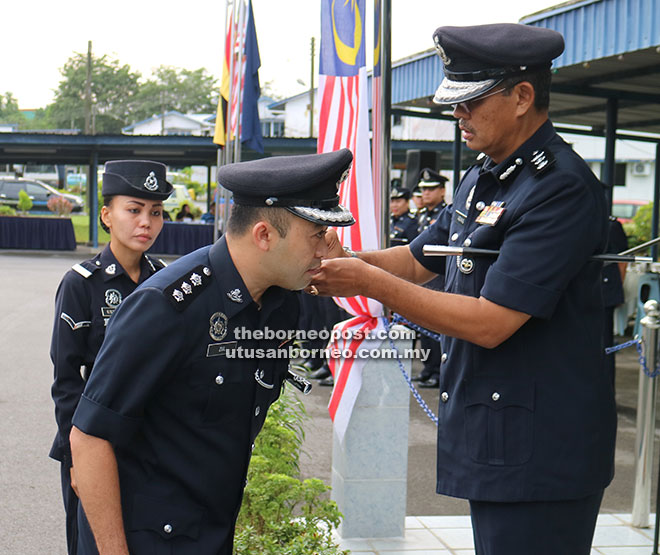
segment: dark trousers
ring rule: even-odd
[[[603,347],[606,348],[614,346],[614,311],[616,307],[605,307],[605,313],[603,335],[603,339],[604,343]],[[605,367],[610,377],[613,388],[615,388],[616,369],[615,366],[615,353],[605,355]]]
[[[471,513],[476,555],[589,555],[598,513],[603,494],[603,490],[582,499],[561,501],[506,503],[470,501]]]
[[[425,362],[421,374],[421,378],[425,380],[431,377],[439,378],[442,350],[441,344],[437,341],[423,334],[420,334],[420,348],[429,351],[429,356]]]
[[[71,487],[70,468],[67,464],[61,464],[61,482],[64,506],[66,517],[66,527],[67,547],[69,555],[77,555],[77,550],[78,529],[77,522],[77,512],[79,501],[77,496]]]

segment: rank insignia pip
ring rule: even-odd
[[[164,295],[168,298],[177,311],[183,311],[211,281],[210,276],[211,272],[209,268],[201,265],[188,271],[163,290]]]
[[[553,166],[555,162],[555,158],[551,151],[544,149],[546,150],[535,151],[532,155],[531,162],[535,169],[534,176],[538,177],[542,175],[546,172]]]

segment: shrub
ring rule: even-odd
[[[651,239],[651,230],[653,207],[653,203],[648,204],[640,207],[630,223],[624,224],[624,231],[628,237],[629,247],[633,247],[643,243]]]
[[[245,555],[257,553],[268,555],[336,555],[348,553],[339,549],[332,541],[331,531],[339,525],[341,515],[335,502],[327,499],[328,487],[319,479],[309,479],[302,481],[298,478],[300,449],[304,435],[302,423],[306,415],[302,403],[294,392],[286,388],[279,400],[271,406],[263,428],[256,441],[248,473],[248,480],[236,528],[234,551],[236,555]]]
[[[20,212],[25,213],[29,211],[33,207],[33,202],[25,190],[19,190],[19,198],[18,202],[17,207]]]
[[[58,214],[58,216],[62,216],[69,215],[73,209],[72,204],[69,200],[62,196],[55,195],[51,195],[47,202],[47,206],[50,211]]]
[[[11,206],[5,205],[0,205],[0,216],[14,216],[16,215],[16,211]]]

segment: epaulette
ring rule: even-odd
[[[208,266],[200,265],[188,271],[169,285],[163,291],[164,294],[174,306],[177,311],[183,311],[206,287],[211,281],[211,270]]]
[[[546,173],[555,164],[556,160],[552,152],[547,148],[535,151],[532,154],[531,163],[535,169],[533,173],[535,177],[539,177]]]
[[[74,264],[71,269],[86,279],[90,277],[95,271],[99,269],[99,267],[93,264],[91,260],[87,260],[80,263]]]

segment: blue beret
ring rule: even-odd
[[[476,98],[499,84],[503,79],[543,69],[549,69],[553,59],[561,55],[564,49],[564,40],[561,34],[553,30],[520,24],[505,23],[462,27],[447,26],[438,28],[433,35],[435,46],[442,61],[445,77],[435,94],[434,101],[439,104],[454,104]]]
[[[424,168],[420,173],[419,180],[417,187],[422,188],[432,188],[440,186],[444,187],[447,180],[449,179],[432,169],[428,168]]]
[[[349,211],[339,204],[338,186],[347,178],[353,158],[352,152],[346,148],[337,151],[320,154],[293,156],[280,156],[226,165],[219,168],[217,174],[218,183],[233,193],[234,202],[239,205],[263,207],[283,207],[299,217],[321,225],[344,226],[352,225],[356,221]]]
[[[123,195],[153,200],[164,200],[168,198],[174,188],[166,179],[166,166],[160,162],[139,160],[116,160],[106,162],[103,175],[102,192],[103,196]]]

